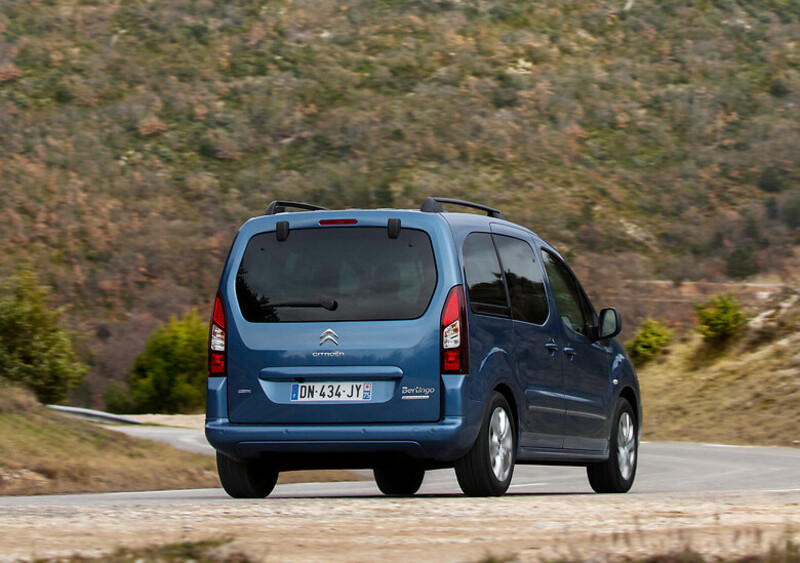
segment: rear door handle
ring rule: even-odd
[[[566,347],[563,349],[564,353],[568,355],[570,361],[572,361],[577,354],[577,353],[573,348],[569,347]]]
[[[551,357],[555,355],[558,350],[558,346],[559,345],[554,342],[549,342],[545,344],[545,348],[547,348]]]

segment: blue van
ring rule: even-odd
[[[515,464],[585,465],[591,486],[597,492],[627,492],[635,477],[642,415],[637,377],[622,347],[613,339],[622,329],[617,309],[603,309],[598,315],[579,282],[558,252],[534,233],[507,220],[499,210],[472,202],[431,197],[417,210],[329,210],[297,202],[273,201],[263,216],[250,219],[238,231],[222,274],[210,325],[206,436],[217,452],[218,475],[227,494],[239,498],[265,497],[272,491],[281,470],[372,468],[379,489],[387,495],[412,495],[420,488],[426,469],[454,467],[462,491],[471,496],[502,495],[510,485]],[[444,212],[442,204],[471,208],[483,213]]]

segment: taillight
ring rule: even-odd
[[[221,294],[218,291],[215,301],[213,313],[210,325],[208,363],[208,376],[221,376],[223,377],[227,375],[226,360],[226,316]]]
[[[441,318],[441,365],[442,373],[457,374],[468,374],[468,338],[466,317],[465,300],[463,286],[459,285],[451,289],[446,299]]]

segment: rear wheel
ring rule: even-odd
[[[491,398],[481,430],[475,443],[469,452],[455,464],[456,475],[462,491],[469,496],[499,496],[505,493],[509,486],[513,476],[516,447],[516,436],[512,414],[507,401],[500,393],[495,392]]]
[[[278,472],[267,463],[259,460],[247,460],[237,461],[217,451],[217,465],[219,478],[225,491],[233,498],[264,498],[273,490],[278,478]]]
[[[410,496],[414,494],[419,490],[424,478],[425,470],[421,467],[411,464],[400,464],[391,466],[382,466],[374,468],[373,472],[377,486],[382,493],[392,496]]]
[[[631,487],[635,477],[638,459],[638,430],[632,407],[626,399],[620,399],[616,406],[609,446],[610,451],[608,461],[587,465],[587,473],[591,487],[596,493],[626,493]]]

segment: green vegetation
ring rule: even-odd
[[[665,324],[651,318],[647,318],[636,332],[631,340],[625,345],[630,358],[635,366],[642,366],[657,356],[660,351],[671,343],[673,338],[674,332]]]
[[[55,403],[64,399],[68,391],[78,386],[83,380],[88,370],[78,359],[68,332],[60,326],[63,309],[49,309],[50,300],[49,289],[39,285],[35,273],[27,269],[22,269],[7,281],[0,282],[0,375],[0,384],[4,381],[23,383],[35,392],[38,399],[44,403]]]
[[[213,457],[180,451],[159,443],[137,439],[53,412],[38,405],[31,394],[18,387],[0,384],[0,495],[17,495],[145,490],[210,487],[219,486]]]
[[[696,305],[695,309],[699,325],[698,329],[707,343],[712,344],[724,344],[731,340],[740,330],[746,322],[745,316],[742,312],[740,303],[730,294],[720,294],[701,304]]]
[[[74,303],[69,322],[88,337],[95,363],[80,400],[95,402],[104,386],[126,374],[154,327],[197,306],[208,310],[232,234],[241,222],[277,198],[306,200],[328,206],[417,206],[426,195],[456,196],[490,203],[557,244],[580,270],[614,258],[616,279],[661,277],[671,280],[741,278],[760,272],[789,272],[800,225],[800,169],[798,163],[800,72],[800,6],[796,0],[689,2],[662,0],[604,2],[599,0],[473,1],[277,0],[265,3],[223,0],[40,1],[8,0],[0,3],[0,235],[4,242],[0,271],[7,274],[20,259],[29,260],[62,303]]]
[[[157,328],[148,339],[145,350],[137,356],[129,379],[130,395],[120,387],[111,386],[106,393],[106,404],[113,412],[147,413],[183,413],[198,412],[205,404],[205,390],[207,374],[207,350],[208,324],[202,320],[195,310],[180,319],[173,318],[167,326]]]

